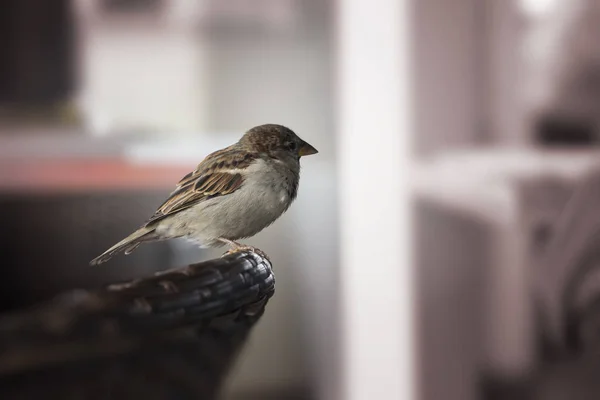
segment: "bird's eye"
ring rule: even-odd
[[[295,151],[297,148],[297,144],[295,142],[291,142],[287,144],[287,148],[292,151]]]

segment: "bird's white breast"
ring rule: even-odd
[[[182,213],[181,220],[187,235],[202,243],[210,243],[220,236],[233,240],[252,236],[271,224],[286,211],[292,200],[287,182],[298,177],[288,168],[282,168],[271,162],[260,159],[241,172],[244,177],[244,182],[241,188],[230,194],[222,197],[218,197],[204,201]]]

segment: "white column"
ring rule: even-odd
[[[413,133],[410,93],[410,17],[409,0],[382,0],[375,2],[360,0],[339,0],[338,5],[338,80],[339,175],[341,236],[342,328],[342,398],[351,400],[378,399],[413,399],[415,386],[413,356],[413,283],[409,236],[409,197],[408,186],[409,136]]]

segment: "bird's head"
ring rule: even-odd
[[[284,161],[291,158],[297,160],[301,157],[315,154],[319,152],[311,145],[300,138],[290,129],[280,125],[272,124],[267,124],[254,127],[246,132],[240,140],[240,144],[249,150],[254,152],[267,154],[270,157]]]

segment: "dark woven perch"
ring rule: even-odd
[[[265,305],[274,292],[274,277],[269,261],[254,253],[239,253],[163,273],[149,278],[111,286],[95,292],[80,291],[68,293],[39,306],[0,317],[0,399],[212,399],[217,396],[221,383],[252,327],[264,312]]]

